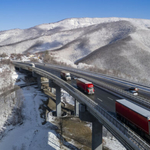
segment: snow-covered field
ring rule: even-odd
[[[22,110],[23,120],[21,124],[18,124],[14,126],[10,125],[5,127],[5,134],[0,143],[0,149],[5,150],[3,149],[14,150],[25,150],[30,149],[34,150],[53,149],[60,149],[59,138],[58,140],[57,135],[55,131],[54,132],[55,125],[49,122],[43,125],[41,124],[45,121],[40,117],[40,108],[39,110],[40,105],[43,105],[43,101],[47,100],[47,96],[37,89],[37,86],[29,86],[31,87],[26,87],[21,89],[22,95],[21,100],[23,104]],[[21,79],[22,81],[23,77],[25,76],[19,73],[16,77]],[[1,119],[1,122],[5,121]]]

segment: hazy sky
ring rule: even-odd
[[[150,0],[0,0],[0,31],[5,30],[7,30],[17,28],[23,29],[35,26],[40,24],[56,22],[67,18],[79,18],[88,17],[92,18],[99,17],[97,18],[112,17],[116,17],[135,18],[150,19]]]

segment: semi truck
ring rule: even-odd
[[[90,82],[82,78],[78,78],[76,81],[77,87],[79,89],[85,93],[88,94],[94,94],[94,84],[93,86],[92,82]]]
[[[129,90],[129,92],[133,94],[134,95],[138,95],[138,91],[139,89],[135,87],[130,87]]]
[[[116,110],[117,118],[121,119],[123,121],[128,124],[130,124],[140,131],[141,135],[146,137],[149,138],[150,138],[150,111],[136,104],[125,99],[119,99],[121,100],[116,100],[115,104],[116,108]]]
[[[70,80],[71,80],[71,76],[69,72],[63,71],[61,71],[61,78],[67,81]]]

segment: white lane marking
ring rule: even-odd
[[[109,97],[107,98],[113,101],[113,99]]]
[[[98,100],[102,102],[103,101],[99,98],[97,98]]]

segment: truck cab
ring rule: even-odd
[[[71,76],[70,73],[66,73],[65,77],[67,81],[68,80],[71,80]]]
[[[94,88],[93,84],[87,84],[87,87],[86,92],[89,94],[94,94]]]

